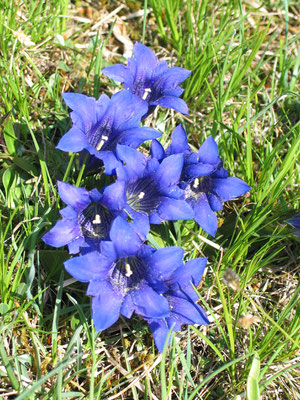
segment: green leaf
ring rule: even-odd
[[[9,154],[11,155],[15,155],[17,151],[16,145],[18,140],[15,134],[12,121],[10,119],[5,125],[4,129],[3,130],[3,135],[7,148]]]
[[[9,308],[9,306],[5,303],[0,303],[0,314],[2,315],[6,314]]]
[[[258,354],[257,352],[254,356],[251,367],[247,382],[247,400],[259,400],[260,398],[259,382],[260,364],[260,359]]]
[[[16,165],[17,166],[28,173],[34,177],[38,176],[36,169],[33,164],[24,158],[19,157],[15,157],[14,156],[13,161]]]

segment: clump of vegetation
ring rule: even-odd
[[[1,183],[0,352],[0,393],[3,398],[30,399],[93,398],[205,399],[237,398],[259,399],[296,399],[300,391],[297,376],[299,365],[299,239],[287,221],[295,217],[299,196],[299,119],[297,115],[299,71],[297,20],[299,13],[297,2],[266,1],[262,3],[215,2],[184,0],[143,2],[70,2],[63,0],[11,3],[4,0],[0,20],[0,62],[1,158],[0,171]],[[159,58],[193,72],[184,83],[184,100],[189,106],[189,116],[162,108],[148,119],[147,126],[165,133],[160,143],[166,148],[176,125],[184,123],[192,150],[198,149],[208,136],[213,136],[229,174],[244,180],[252,187],[249,197],[227,204],[218,215],[218,231],[213,239],[193,221],[169,222],[152,230],[150,240],[153,247],[178,246],[184,249],[187,259],[208,256],[207,269],[197,290],[199,303],[209,316],[210,325],[185,328],[162,354],[157,353],[148,325],[136,315],[131,321],[122,317],[105,332],[96,332],[91,321],[91,307],[84,283],[76,282],[64,271],[63,263],[69,257],[66,249],[51,249],[40,239],[59,218],[60,201],[56,187],[57,180],[89,187],[95,178],[82,170],[79,157],[56,150],[56,145],[70,127],[68,112],[62,98],[62,92],[76,92],[97,98],[104,93],[110,96],[121,88],[100,73],[102,69],[114,63],[123,63],[135,42],[144,40]],[[96,179],[100,187],[106,185],[105,178],[99,174]]]

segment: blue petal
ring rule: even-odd
[[[185,195],[185,191],[181,189],[178,185],[174,185],[160,189],[160,194],[164,197],[169,197],[175,199],[184,199]]]
[[[117,64],[105,68],[101,71],[105,76],[109,77],[109,78],[118,82],[124,82],[124,81],[132,79],[132,75],[127,67],[121,64]]]
[[[198,158],[197,153],[191,152],[185,156],[184,164],[187,165],[194,164],[198,163]]]
[[[97,115],[96,122],[103,117],[107,110],[108,105],[109,107],[110,102],[110,98],[106,94],[102,94],[98,99],[96,102],[97,106]]]
[[[155,101],[150,101],[149,104],[152,105],[159,105],[166,108],[171,108],[183,114],[188,115],[189,113],[187,105],[183,99],[177,97],[171,96],[165,96],[161,97]]]
[[[232,177],[228,177],[230,178],[222,179],[214,178],[213,181],[213,193],[217,194],[217,195],[223,202],[226,201],[233,199],[242,195],[248,192],[251,188],[250,186],[245,183],[245,182],[238,178]]]
[[[210,164],[206,164],[198,163],[197,164],[193,164],[189,165],[184,168],[184,173],[190,178],[191,178],[208,175],[213,173],[215,169],[215,166]]]
[[[146,157],[141,153],[130,147],[121,145],[117,145],[117,155],[121,161],[126,164],[121,167],[126,173],[127,179],[129,181],[135,178],[142,177],[146,166]]]
[[[223,179],[228,177],[228,171],[225,169],[221,167],[218,167],[214,173],[213,176],[215,178],[221,178]]]
[[[156,158],[159,162],[160,161],[165,157],[165,152],[163,146],[156,140],[152,140],[151,145],[150,153],[152,158]]]
[[[209,204],[211,208],[214,212],[219,211],[223,209],[222,202],[217,196],[211,193],[208,193],[207,196],[209,203]]]
[[[143,175],[145,176],[143,177],[148,177],[152,178],[155,174],[158,169],[160,164],[158,160],[159,159],[153,158],[147,158],[147,161],[146,168]]]
[[[154,129],[149,127],[141,127],[139,128],[129,129],[121,135],[119,142],[120,144],[130,146],[134,148],[136,148],[146,141],[149,140],[155,139],[161,136],[161,133]]]
[[[173,132],[172,137],[171,143],[166,152],[169,156],[169,154],[174,154],[183,153],[187,151],[190,151],[190,148],[188,144],[186,132],[181,124],[177,126]]]
[[[150,270],[148,275],[146,275],[145,279],[148,284],[153,290],[159,294],[163,294],[167,292],[168,292],[169,288],[165,282],[160,278],[159,279],[158,275],[154,276]]]
[[[110,105],[110,109],[114,111],[113,129],[120,133],[122,133],[129,129],[138,128],[142,117],[148,110],[148,103],[134,95],[128,91],[121,91],[114,94],[111,99]]]
[[[217,230],[218,224],[217,218],[216,216],[210,207],[207,197],[205,193],[200,193],[198,198],[194,205],[194,219],[200,226],[203,230],[213,236],[214,236]]]
[[[206,266],[207,258],[196,258],[186,262],[185,265],[180,266],[175,272],[169,280],[168,285],[169,283],[172,285],[170,289],[175,290],[179,288],[192,287],[191,282],[196,287],[198,286],[201,280],[202,275]]]
[[[179,97],[184,91],[185,90],[179,87],[175,87],[177,88],[164,90],[164,95]]]
[[[93,319],[96,330],[104,330],[108,328],[116,322],[119,318],[121,305],[123,300],[123,296],[115,291],[109,282],[105,281],[98,282],[98,288],[99,292],[98,296],[93,297],[92,303]]]
[[[286,221],[297,230],[296,233],[297,236],[300,236],[300,214],[296,214],[294,217]]]
[[[130,293],[128,293],[124,298],[121,308],[120,313],[127,318],[131,318],[132,315],[135,309],[135,305],[133,303],[132,298]]]
[[[121,217],[119,216],[113,221],[110,232],[110,237],[113,243],[117,253],[119,257],[124,257],[136,254],[141,246],[142,242],[138,234],[134,230],[130,224]]]
[[[88,245],[85,241],[83,237],[79,237],[72,241],[67,244],[68,246],[69,255],[70,254],[75,254],[79,253],[82,249],[83,248],[88,247]]]
[[[99,153],[98,151],[96,157],[102,160],[105,167],[105,174],[108,175],[114,175],[116,171],[117,167],[119,167],[121,164],[118,160],[114,153],[111,151],[100,151]]]
[[[184,299],[176,297],[169,296],[170,305],[172,306],[172,317],[175,317],[177,321],[183,324],[199,324],[201,325],[210,323],[203,309],[198,305],[194,303]],[[168,320],[168,324],[172,323],[172,320]]]
[[[156,224],[158,225],[162,223],[163,221],[161,217],[160,219],[160,216],[155,212],[149,216],[149,220],[150,224]]]
[[[65,103],[77,114],[77,118],[79,117],[83,122],[86,131],[90,130],[92,126],[96,123],[97,119],[96,111],[97,105],[96,101],[94,97],[89,97],[82,94],[74,93],[64,93],[63,96]]]
[[[107,258],[95,251],[94,252],[90,252],[85,255],[77,257],[67,260],[64,264],[66,269],[69,274],[79,281],[84,282],[88,282],[94,280],[100,280],[106,278],[111,264]]]
[[[217,145],[213,137],[209,136],[204,142],[201,146],[198,152],[199,161],[203,163],[212,164],[218,164],[220,161],[219,157],[219,153]]]
[[[184,200],[180,200],[169,198],[162,198],[161,203],[157,211],[160,217],[164,220],[188,220],[194,218],[194,212],[191,206]]]
[[[179,182],[182,170],[183,162],[183,154],[176,154],[168,157],[163,160],[159,167],[156,175],[156,179],[160,187],[164,187],[174,185]]]
[[[182,330],[181,329],[181,327],[183,323],[180,319],[177,318],[176,314],[171,313],[170,317],[166,318],[166,320],[168,327],[173,329],[174,332]],[[168,295],[168,299],[169,301],[169,297]]]
[[[87,207],[91,202],[90,198],[89,193],[85,188],[81,187],[76,187],[72,185],[65,182],[59,181],[58,180],[57,187],[58,185],[58,190],[61,200],[68,205],[74,208],[75,210],[80,211]]]
[[[56,148],[63,151],[68,152],[79,152],[89,146],[89,144],[84,133],[76,127],[74,125],[60,140]]]
[[[129,222],[130,225],[139,236],[143,242],[144,241],[145,241],[150,231],[150,227],[149,220],[148,216],[142,213],[140,213],[132,209],[128,206],[126,207],[125,208],[127,212],[128,213],[123,213],[126,215],[122,215],[125,220],[127,220],[129,214],[132,219],[133,220]]]
[[[169,316],[170,312],[169,304],[166,298],[159,294],[146,284],[144,282],[139,288],[132,291],[132,300],[136,307],[136,313],[149,318],[161,318]]]
[[[57,248],[63,246],[67,244],[71,241],[80,236],[80,231],[77,222],[72,220],[63,219],[58,221],[52,229],[44,235],[42,239],[46,244]]]
[[[100,244],[100,253],[107,258],[110,262],[111,263],[116,260],[118,256],[117,255],[115,248],[112,242],[110,241],[101,241]]]
[[[70,220],[73,219],[77,219],[78,217],[78,211],[77,211],[73,208],[71,206],[67,206],[59,211],[62,217],[63,217]]]
[[[104,188],[102,199],[101,197],[101,202],[104,206],[110,210],[122,210],[126,203],[125,181],[118,181],[118,180],[112,184]]]
[[[89,193],[91,201],[92,202],[101,202],[101,201],[103,197],[101,193],[100,195],[100,192],[95,188],[93,189],[89,192]]]
[[[134,86],[136,75],[137,67],[137,63],[135,59],[133,58],[128,58],[128,61],[127,66],[130,72],[131,76],[127,77],[129,78],[124,81],[124,87],[125,89],[130,91],[134,91]]]
[[[153,71],[152,76],[152,81],[156,80],[157,79],[162,75],[168,71],[168,65],[166,61],[159,61],[157,65]]]
[[[165,90],[171,89],[176,87],[177,86],[186,79],[188,78],[191,73],[192,72],[188,70],[180,67],[175,67],[168,68],[168,70],[163,76],[163,82],[162,89]]]
[[[169,329],[168,325],[165,319],[149,319],[147,321],[151,330],[153,334],[154,340],[159,352],[163,352],[166,341],[168,339],[168,341],[167,345],[169,345],[171,337],[171,335],[168,338]]]
[[[178,247],[169,247],[163,248],[157,250],[152,254],[148,260],[149,268],[149,275],[153,274],[158,277],[164,280],[169,278],[174,272],[178,268],[183,265],[182,258],[183,260],[184,250]]]
[[[148,79],[151,77],[153,69],[157,67],[158,63],[158,60],[153,51],[144,45],[140,43],[136,43],[134,46],[133,51],[133,56],[136,61],[137,65],[137,72],[136,70],[137,75],[136,77],[137,79],[139,75],[143,75]]]

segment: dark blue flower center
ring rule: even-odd
[[[158,77],[151,85],[151,90],[149,90],[149,93],[146,100],[149,102],[151,101],[155,101],[160,98],[163,94],[162,91],[163,77]]]
[[[81,232],[85,239],[88,239],[94,241],[99,241],[104,239],[108,236],[111,224],[113,220],[113,216],[110,211],[97,202],[92,203],[78,215],[78,220]]]
[[[127,200],[128,205],[132,208],[139,212],[142,212],[149,215],[155,211],[159,205],[161,196],[158,189],[157,184],[153,179],[147,177],[139,179],[132,183],[127,186],[126,194]]]
[[[88,140],[91,146],[97,149],[98,151],[103,150],[108,150],[109,144],[108,142],[111,138],[112,134],[112,130],[113,120],[112,116],[108,113],[108,115],[102,118],[103,119],[96,124],[96,125],[91,128],[90,132],[88,132],[87,137]]]
[[[124,258],[120,258],[115,261],[111,269],[111,274],[110,276],[113,287],[118,288],[124,294],[128,291],[132,289],[137,288],[139,285],[145,278],[147,270],[147,265],[141,257],[126,257]]]
[[[191,182],[187,187],[185,190],[185,198],[197,198],[200,193],[210,193],[213,187],[213,181],[212,177],[210,175],[206,176],[197,177],[191,181]]]

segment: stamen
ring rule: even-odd
[[[198,187],[200,183],[199,178],[197,178],[194,180],[193,187],[196,188]]]
[[[126,277],[130,277],[133,273],[131,269],[130,264],[126,263],[128,264],[125,264],[125,268],[126,272],[125,275]]]
[[[144,192],[140,192],[138,196],[137,196],[139,200],[140,198],[140,200],[144,198],[145,194]]]
[[[104,143],[108,140],[108,137],[104,135],[102,135],[101,140],[96,147],[96,151],[97,150],[99,151],[102,147]]]
[[[146,88],[142,97],[143,100],[147,100],[146,99],[148,95],[148,93],[151,93],[151,89],[150,88]]]
[[[101,219],[99,214],[97,214],[96,213],[95,218],[92,222],[94,224],[100,224],[101,223]]]

